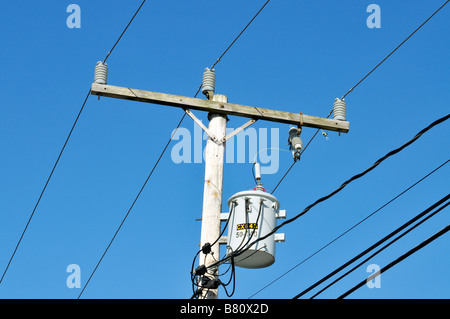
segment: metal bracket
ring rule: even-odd
[[[274,237],[274,241],[277,242],[285,242],[285,234],[283,233],[276,233]]]
[[[256,119],[252,119],[250,120],[226,136],[222,139],[222,143],[224,143],[229,139],[251,125],[257,121]]]
[[[225,143],[226,141],[243,130],[251,125],[257,121],[256,119],[252,119],[247,122],[226,136],[221,139],[223,140],[218,140],[216,136],[212,134],[204,124],[188,109],[184,109],[187,115],[191,117],[207,134],[213,141],[219,144]]]
[[[220,245],[227,245],[228,241],[228,240],[227,236],[221,236],[218,242]]]
[[[286,211],[287,210],[279,210],[275,215],[276,218],[279,219],[286,219],[287,216]]]
[[[188,115],[203,129],[214,142],[218,141],[217,140],[216,136],[212,134],[204,124],[188,109],[184,109],[184,110],[186,113]]]

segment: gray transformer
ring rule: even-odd
[[[280,204],[278,200],[272,195],[264,191],[262,187],[257,187],[253,190],[243,191],[235,194],[229,198],[227,203],[230,210],[229,216],[227,244],[228,254],[239,250],[249,248],[244,252],[236,257],[234,261],[236,266],[246,268],[263,268],[272,265],[275,261],[275,242],[284,241],[284,234],[273,234],[249,247],[247,246],[257,239],[269,233],[276,227],[276,218],[285,218],[286,214],[284,210],[279,210]]]

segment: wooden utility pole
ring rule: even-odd
[[[209,125],[209,133],[216,137],[216,142],[210,137],[207,141],[205,152],[205,171],[203,203],[201,233],[201,247],[207,243],[213,244],[219,238],[221,230],[221,224],[220,215],[222,211],[223,176],[225,147],[225,143],[219,142],[225,137],[226,131],[227,116],[222,114],[212,113],[208,113]],[[202,252],[199,259],[200,265],[205,264],[205,266],[210,265],[220,258],[219,241],[211,247],[211,253],[204,255]],[[218,296],[218,289],[210,289],[202,292],[204,299],[216,299]],[[227,102],[226,96],[222,95],[214,95],[212,100],[218,102]],[[218,268],[205,275],[213,279],[218,279]]]
[[[207,100],[134,89],[103,84],[93,83],[91,89],[91,94],[95,95],[143,102],[182,108],[209,136],[205,152],[205,168],[204,191],[200,248],[207,243],[217,243],[211,247],[211,252],[207,254],[200,253],[200,265],[204,264],[206,267],[220,259],[219,238],[221,230],[222,195],[225,142],[233,136],[258,120],[263,120],[313,128],[346,133],[349,131],[349,122],[294,113],[249,106],[228,103],[226,96],[210,93]],[[226,129],[227,115],[231,115],[249,118],[251,119],[233,132],[226,136]],[[209,128],[205,127],[191,111],[191,109],[209,112],[208,117],[209,121]],[[218,295],[218,289],[203,289],[202,297],[206,299],[216,299]],[[218,278],[218,269],[211,269],[202,277],[207,277],[213,280]]]

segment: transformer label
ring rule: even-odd
[[[258,229],[258,225],[255,223],[245,223],[241,224],[238,224],[237,226],[237,230],[254,229]]]

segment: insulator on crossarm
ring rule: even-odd
[[[214,69],[210,70],[209,68],[205,68],[205,70],[203,74],[202,89],[202,93],[208,97],[208,98],[212,98],[213,93],[214,95],[215,87],[215,81],[216,77]]]
[[[289,131],[289,136],[288,141],[290,146],[290,150],[291,150],[293,155],[294,161],[296,161],[301,158],[300,157],[301,151],[303,147],[303,143],[300,136],[301,134],[301,129],[299,128],[291,127]]]
[[[103,84],[107,85],[107,80],[108,70],[106,62],[104,65],[101,61],[98,61],[96,66],[95,69],[94,79],[94,83]]]
[[[345,99],[342,99],[336,98],[333,107],[333,116],[334,120],[346,121],[346,106]]]

